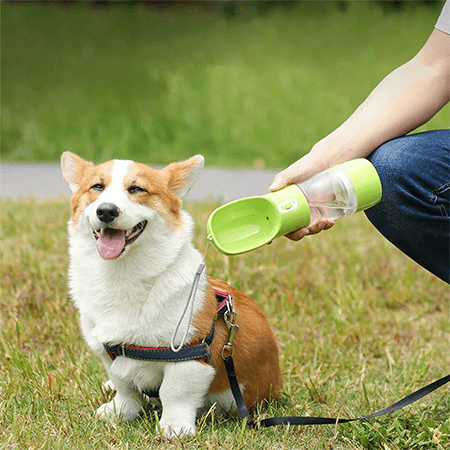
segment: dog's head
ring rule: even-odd
[[[113,259],[124,255],[132,245],[140,240],[142,236],[162,227],[175,232],[182,226],[181,201],[196,181],[204,165],[204,157],[198,154],[186,161],[171,164],[159,171],[146,165],[127,160],[113,160],[96,166],[89,162],[70,152],[64,152],[61,159],[62,172],[72,192],[71,203],[71,217],[70,226],[90,234],[97,247],[98,254],[105,259]]]

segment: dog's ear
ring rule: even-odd
[[[70,152],[64,152],[61,157],[61,166],[64,178],[68,184],[72,192],[76,192],[80,184],[82,175],[88,168],[93,167],[93,164],[84,160],[75,154]]]
[[[161,171],[167,178],[167,182],[169,189],[177,194],[182,199],[185,197],[197,180],[204,166],[204,157],[201,155],[197,155],[185,161],[170,164]]]

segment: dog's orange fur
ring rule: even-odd
[[[142,192],[133,196],[132,200],[138,203],[145,204],[156,211],[165,221],[167,226],[174,230],[178,229],[181,224],[180,210],[181,206],[181,200],[172,191],[168,182],[169,174],[167,175],[170,165],[162,170],[157,170],[144,164],[134,163],[129,173],[124,181],[124,187],[127,188],[136,184],[145,188],[147,192]]]
[[[73,167],[63,167],[66,180],[72,180],[80,187],[70,198],[71,208],[71,223],[72,227],[76,226],[79,220],[81,214],[87,206],[96,200],[100,194],[98,191],[89,188],[95,184],[102,183],[107,187],[111,181],[111,169],[113,161],[109,161],[96,166],[90,162],[84,160],[73,153],[67,152],[74,161]]]
[[[240,327],[234,334],[233,342],[234,352],[233,360],[239,383],[245,385],[244,394],[245,403],[250,407],[255,406],[258,401],[270,398],[278,398],[283,382],[280,370],[277,344],[271,329],[262,311],[250,297],[220,280],[209,277],[209,287],[203,311],[194,318],[193,324],[198,331],[196,338],[200,340],[209,334],[213,318],[217,309],[217,302],[213,288],[233,294],[233,307],[237,314],[235,323]],[[228,378],[221,355],[223,346],[227,344],[230,332],[221,318],[217,323],[213,342],[211,363],[216,370],[216,375],[210,387],[210,393],[222,392],[230,388]]]

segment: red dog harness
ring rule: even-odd
[[[203,359],[209,364],[211,356],[211,345],[214,337],[215,325],[216,321],[223,316],[227,323],[228,317],[232,310],[232,294],[214,289],[218,305],[216,314],[209,335],[200,341],[184,345],[178,352],[174,352],[171,347],[144,347],[131,344],[103,344],[105,350],[113,361],[119,356],[145,361],[162,362],[174,362]]]

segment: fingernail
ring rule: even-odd
[[[279,184],[278,182],[273,182],[269,187],[268,189],[270,190],[274,190],[277,189],[277,188]]]

